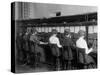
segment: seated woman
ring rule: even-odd
[[[77,47],[85,50],[85,64],[86,62],[88,64],[92,62],[94,63],[94,61],[92,57],[87,54],[91,53],[93,50],[93,48],[88,48],[86,40],[84,39],[85,35],[85,31],[81,30],[78,32],[79,37],[77,41],[76,40],[76,45]],[[82,57],[79,57],[80,62],[83,63],[84,63],[83,59],[84,60]]]

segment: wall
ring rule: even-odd
[[[15,9],[16,9],[16,13],[15,18],[16,20],[23,19],[31,19],[42,18],[47,17],[45,18],[54,17],[56,16],[56,12],[61,12],[61,16],[65,16],[72,15],[80,14],[93,12],[97,12],[97,7],[95,6],[86,6],[72,5],[63,5],[59,4],[61,5],[57,4],[50,4],[36,3],[22,3],[22,4],[18,2],[14,3],[16,4]]]

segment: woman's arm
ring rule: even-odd
[[[57,46],[60,47],[62,47],[61,43],[60,45],[60,41],[57,37],[56,43],[57,41]]]
[[[84,39],[84,43],[85,53],[88,54],[94,49],[91,48],[89,49],[87,45],[87,43]]]
[[[76,46],[80,48],[84,48],[85,49],[85,53],[88,54],[92,51],[92,48],[89,49],[87,45],[87,42],[84,40],[77,40],[76,42]]]

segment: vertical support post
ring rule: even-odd
[[[88,25],[86,25],[86,39],[88,45]],[[85,19],[86,17],[86,23],[88,20],[88,15],[86,13]]]
[[[88,26],[86,26],[86,39],[88,45]]]

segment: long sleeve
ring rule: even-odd
[[[40,41],[39,41],[37,36],[33,35],[31,36],[30,37],[30,41],[32,41],[36,43],[40,43]]]
[[[87,43],[84,39],[80,39],[76,41],[76,46],[80,48],[84,48],[85,50],[86,55],[87,54],[91,52],[92,51],[92,47],[91,49],[88,49]]]
[[[58,38],[57,37],[56,43],[57,41],[57,46],[60,47],[62,47]]]
[[[58,47],[62,47],[58,38],[53,36],[49,38],[50,43],[53,44],[57,44]]]

